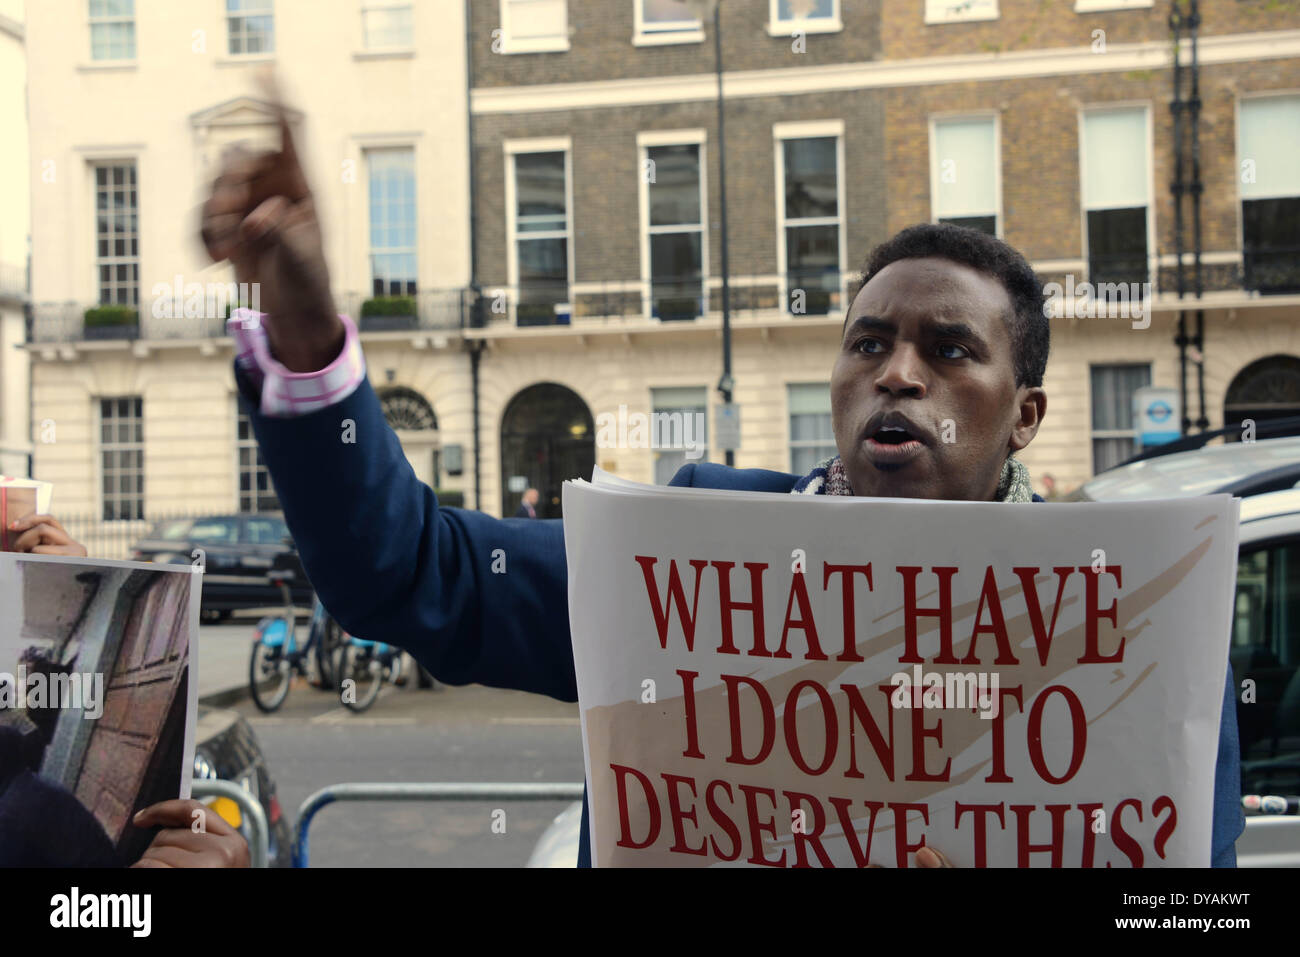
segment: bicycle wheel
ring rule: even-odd
[[[271,713],[282,705],[289,691],[293,672],[291,663],[283,648],[268,645],[259,639],[254,644],[250,658],[249,687],[254,703],[261,711]]]
[[[348,644],[348,640],[341,626],[331,617],[326,616],[319,641],[316,646],[316,662],[323,689],[336,693],[340,691],[342,679],[340,662],[344,648]]]
[[[364,647],[349,643],[343,650],[340,659],[340,691],[342,703],[353,712],[361,712],[369,708],[377,698],[383,683],[383,666],[371,647]]]

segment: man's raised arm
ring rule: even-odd
[[[351,634],[405,647],[439,679],[455,685],[472,682],[543,693],[569,702],[577,699],[568,624],[566,564],[560,521],[499,520],[477,512],[440,508],[431,489],[416,478],[369,385],[355,327],[334,310],[318,221],[285,114],[280,108],[282,147],[278,153],[229,153],[202,212],[201,238],[214,261],[231,260],[239,283],[257,283],[264,314],[236,311],[230,327],[238,345],[235,378],[307,573],[326,608]]]

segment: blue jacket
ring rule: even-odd
[[[567,702],[578,701],[567,605],[567,568],[561,520],[498,519],[480,512],[439,506],[432,490],[415,477],[368,381],[339,404],[293,419],[266,418],[257,410],[256,391],[237,368],[235,377],[308,577],[325,606],[348,632],[404,647],[438,679],[452,685],[472,683],[539,693]],[[1212,858],[1215,866],[1235,866],[1235,841],[1245,825],[1240,805],[1239,749],[1232,675],[1228,672],[1216,774]],[[788,493],[800,476],[761,469],[737,469],[705,463],[685,465],[673,478],[672,485]],[[578,866],[589,866],[587,807],[584,795]],[[507,562],[504,575],[491,572],[497,549]]]

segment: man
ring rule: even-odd
[[[537,489],[529,487],[523,494],[520,506],[516,511],[514,517],[519,518],[537,518],[535,507],[539,499],[539,493]]]
[[[513,522],[439,505],[431,489],[415,478],[367,380],[356,327],[335,311],[313,202],[282,113],[280,153],[229,155],[204,209],[201,235],[213,260],[231,259],[240,282],[258,282],[266,315],[242,313],[230,322],[239,345],[237,383],[308,574],[327,608],[349,632],[401,643],[437,677],[450,684],[477,683],[577,700],[568,618],[564,540],[561,521]],[[865,281],[847,314],[831,380],[833,430],[839,452],[803,477],[759,469],[736,470],[709,463],[684,465],[670,484],[805,494],[846,494],[1021,503],[1040,501],[1015,453],[1029,445],[1041,423],[1047,400],[1041,384],[1050,345],[1041,284],[1021,255],[998,239],[959,227],[925,225],[905,230],[875,251],[864,268]],[[1219,740],[1212,853],[1216,866],[1235,866],[1234,842],[1245,825],[1239,803],[1239,755],[1230,670]],[[924,847],[915,858],[922,867],[946,866],[943,855]],[[590,863],[585,800],[578,865]],[[498,548],[507,555],[509,574],[487,573]],[[354,441],[341,442],[345,422]]]

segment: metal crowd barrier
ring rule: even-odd
[[[308,832],[314,817],[324,806],[341,801],[432,801],[439,802],[490,801],[566,801],[581,800],[583,793],[583,783],[343,783],[326,787],[309,796],[299,807],[292,862],[295,867],[308,867]]]
[[[208,797],[225,797],[239,805],[243,819],[249,822],[251,867],[268,868],[269,838],[269,828],[265,813],[257,799],[241,786],[229,781],[218,779],[195,779],[192,783],[192,795],[197,799]]]

